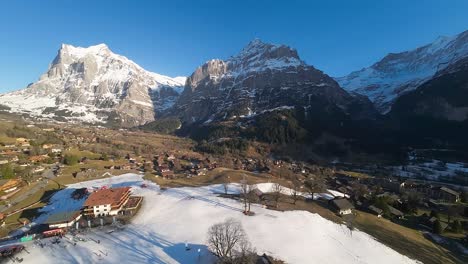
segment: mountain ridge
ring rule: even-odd
[[[293,108],[297,106],[302,107],[308,112],[311,104],[322,104],[346,111],[350,103],[358,100],[339,87],[334,79],[301,60],[296,50],[288,46],[265,43],[258,39],[255,39],[249,43],[237,54],[225,60],[217,59],[210,60],[198,67],[188,78],[184,91],[170,112],[180,117],[183,123],[207,123],[241,117],[247,117],[273,109],[286,107]]]
[[[396,98],[403,94],[413,90],[427,81],[434,77],[437,72],[447,67],[468,56],[468,30],[450,37],[442,36],[438,37],[434,42],[424,45],[415,49],[396,53],[390,53],[380,60],[370,66],[354,72],[342,77],[335,77],[337,81],[345,90],[367,96],[376,106],[379,111],[384,114],[390,111],[392,105]]]
[[[126,126],[140,125],[154,120],[155,113],[165,110],[173,104],[185,83],[185,78],[178,77],[172,78],[159,74],[147,71],[126,57],[113,53],[106,44],[99,44],[85,48],[62,44],[56,56],[45,73],[40,76],[39,80],[18,91],[0,95],[0,103],[9,107],[14,112],[30,114],[34,116],[50,118],[59,117],[63,120],[96,123],[116,122]]]

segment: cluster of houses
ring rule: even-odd
[[[213,161],[209,158],[201,159],[190,157],[184,155],[179,158],[172,154],[165,153],[163,154],[154,156],[153,163],[156,173],[161,177],[169,179],[173,178],[177,175],[183,175],[187,177],[200,176],[205,175],[207,171],[212,170],[217,167],[217,162]]]
[[[440,184],[437,185],[419,182],[412,180],[400,180],[392,178],[365,178],[361,179],[341,174],[336,174],[329,184],[333,188],[349,196],[351,199],[336,199],[331,202],[338,214],[343,215],[351,214],[355,207],[361,210],[367,211],[381,217],[385,212],[373,203],[372,198],[378,198],[385,197],[385,201],[389,201],[386,207],[388,210],[388,216],[392,219],[400,219],[404,218],[405,214],[401,208],[405,208],[405,203],[408,203],[406,193],[416,193],[421,199],[419,206],[425,207],[429,210],[442,211],[446,211],[452,206],[460,201],[461,192],[454,190],[447,186]],[[426,218],[425,220],[431,220],[426,224],[430,226],[434,219]]]
[[[141,206],[143,199],[141,196],[131,196],[131,187],[107,188],[104,187],[100,189],[89,191],[87,188],[77,189],[72,193],[71,198],[80,200],[86,198],[84,202],[81,210],[68,211],[60,212],[50,215],[44,223],[47,225],[47,230],[43,231],[43,235],[47,236],[61,234],[70,228],[78,229],[82,227],[90,227],[114,222],[117,217],[122,216],[130,216],[135,214]]]
[[[30,139],[24,138],[16,138],[16,144],[5,144],[0,147],[0,165],[11,164],[16,166],[25,167],[32,167],[31,171],[34,173],[42,172],[45,169],[40,165],[54,159],[59,160],[63,149],[62,146],[55,144],[44,144],[38,147],[38,149],[42,154],[33,153]],[[19,156],[25,156],[26,158],[19,159]]]

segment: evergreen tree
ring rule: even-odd
[[[0,172],[3,179],[10,179],[14,177],[15,175],[14,171],[11,165],[10,164],[6,164],[1,167]]]
[[[462,226],[459,220],[455,220],[454,222],[453,220],[452,227],[453,232],[458,233],[462,233],[463,229],[462,231]]]
[[[441,222],[438,220],[436,220],[433,225],[433,232],[437,234],[441,234],[443,232]]]

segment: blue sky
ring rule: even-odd
[[[106,1],[70,0],[42,1],[5,0],[0,2],[0,92],[23,88],[29,83],[36,81],[56,55],[61,43],[83,46],[105,43],[116,53],[126,56],[148,70],[171,76],[189,75],[197,66],[212,58],[226,58],[235,54],[252,39],[257,37],[266,42],[286,44],[297,49],[302,59],[332,76],[340,76],[369,65],[390,52],[404,51],[430,42],[440,35],[452,35],[468,30],[468,0],[398,0],[378,1],[374,0],[268,1],[264,0],[248,1],[203,1],[156,1]]]

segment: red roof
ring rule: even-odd
[[[91,194],[86,201],[85,200],[84,206],[93,206],[109,204],[113,205],[118,204],[121,199],[130,189],[130,187],[122,187],[118,188],[102,189],[91,193]]]

